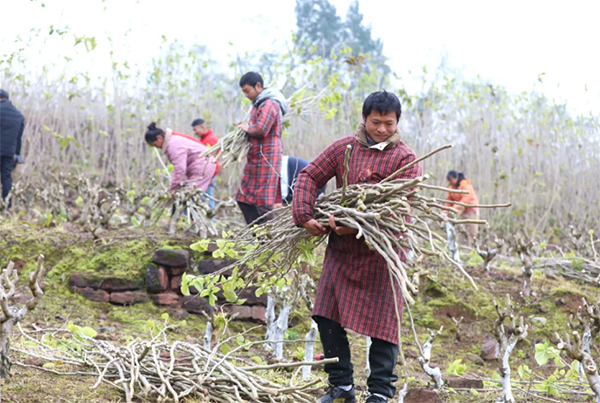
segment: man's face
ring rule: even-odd
[[[374,109],[366,118],[363,115],[363,119],[368,133],[371,138],[377,142],[382,142],[394,134],[397,128],[398,121],[395,112],[389,112],[384,115]]]
[[[193,126],[193,131],[196,136],[200,138],[206,134],[207,130],[205,124],[203,124],[199,125]]]
[[[246,97],[247,98],[251,101],[254,102],[255,100],[262,91],[263,89],[261,84],[257,83],[255,87],[250,86],[249,84],[245,84],[241,87],[242,91]]]

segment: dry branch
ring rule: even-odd
[[[44,343],[39,333],[34,337],[23,332],[28,341],[33,341],[36,346],[25,345],[21,347],[21,352],[52,362],[62,362],[84,367],[86,375],[91,370],[96,372],[97,380],[95,387],[104,382],[121,390],[125,397],[125,401],[129,403],[137,399],[152,399],[159,402],[173,401],[180,402],[187,396],[195,395],[213,402],[301,402],[305,403],[312,402],[313,398],[306,390],[316,382],[309,383],[293,387],[285,387],[260,376],[260,372],[285,368],[321,365],[325,363],[337,362],[337,358],[316,362],[282,363],[272,365],[247,367],[240,364],[232,354],[257,343],[248,342],[224,354],[220,350],[221,343],[209,352],[203,346],[182,342],[169,342],[165,335],[167,327],[151,340],[136,339],[122,347],[81,334],[63,331],[70,334],[70,343],[77,342],[77,348],[56,349]]]
[[[528,326],[524,324],[523,317],[520,317],[520,322],[517,324],[514,314],[514,309],[509,295],[507,293],[506,298],[506,305],[502,310],[494,300],[494,304],[499,318],[494,323],[493,331],[498,341],[498,348],[496,352],[496,358],[500,359],[498,370],[502,380],[503,398],[503,403],[516,403],[512,393],[511,378],[511,370],[509,362],[510,355],[517,343],[527,337]],[[504,322],[507,319],[511,320],[512,326],[505,326]]]
[[[0,378],[6,377],[10,371],[11,363],[9,356],[10,342],[13,326],[19,323],[31,310],[35,309],[41,300],[43,293],[38,282],[40,280],[43,270],[44,255],[40,255],[37,264],[36,268],[30,275],[28,285],[33,297],[20,308],[14,307],[9,305],[8,300],[14,296],[19,278],[13,262],[9,262],[7,268],[3,270],[0,280],[0,305],[2,312],[2,316],[0,316]]]
[[[438,332],[430,331],[430,335],[428,339],[422,348],[423,353],[421,357],[417,358],[422,367],[425,373],[431,378],[435,385],[435,389],[438,391],[443,391],[444,383],[442,378],[441,371],[439,367],[434,368],[430,366],[431,354],[433,343],[437,335],[441,334],[443,327],[441,327]]]

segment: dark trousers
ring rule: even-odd
[[[255,224],[260,225],[274,218],[272,213],[270,214],[273,208],[272,206],[257,206],[237,201],[238,204],[244,216],[246,223],[249,224],[255,222]],[[261,217],[262,217],[259,221],[255,221]]]
[[[0,156],[0,181],[2,189],[2,200],[6,199],[12,187],[12,179],[11,175],[14,165],[14,156]],[[12,207],[11,206],[11,201],[9,200],[8,208]]]
[[[323,317],[316,316],[312,318],[317,322],[325,357],[330,358],[338,357],[340,362],[333,364],[326,364],[324,368],[329,377],[329,383],[334,386],[354,385],[350,348],[346,331],[339,323]],[[372,338],[372,343],[369,354],[370,374],[367,381],[368,391],[372,394],[379,394],[393,399],[397,388],[392,384],[399,379],[394,371],[399,351],[399,346],[383,340]]]

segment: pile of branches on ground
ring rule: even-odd
[[[239,346],[226,352],[222,347],[231,342],[233,337],[217,344],[211,351],[200,345],[184,342],[168,342],[165,332],[172,328],[166,325],[156,336],[149,340],[135,339],[123,347],[94,338],[93,329],[70,325],[66,329],[50,329],[34,332],[21,331],[26,343],[22,343],[15,351],[52,363],[59,363],[78,371],[62,372],[47,366],[38,369],[62,375],[86,375],[98,377],[93,389],[104,382],[122,391],[127,403],[139,398],[151,398],[158,402],[179,401],[189,396],[199,397],[204,401],[221,403],[248,402],[302,402],[306,403],[314,401],[308,391],[320,380],[298,385],[283,386],[260,376],[261,372],[282,368],[320,365],[324,363],[337,362],[337,358],[316,362],[285,363],[269,365],[249,365],[236,359],[235,353],[262,342],[245,342],[243,334],[233,336],[243,340]],[[30,366],[23,363],[16,363],[22,366]]]
[[[250,147],[246,132],[239,128],[237,128],[220,138],[218,142],[201,156],[218,156],[220,164],[223,168],[234,162],[240,162],[245,159]],[[313,96],[307,97],[303,96],[306,91],[304,87],[292,95],[287,101],[289,109],[284,118],[287,120],[292,117],[301,117],[311,115],[317,113],[316,108],[322,95],[326,89]],[[249,114],[246,114],[246,122],[248,119]]]

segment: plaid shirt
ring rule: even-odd
[[[248,133],[248,139],[250,146],[240,185],[236,197],[236,201],[258,206],[272,206],[277,202],[281,201],[279,178],[283,151],[281,138],[282,134],[282,116],[280,107],[277,101],[267,99],[257,107],[252,108]]]
[[[340,323],[343,327],[374,338],[382,339],[394,344],[398,344],[398,324],[395,311],[394,297],[386,262],[377,252],[369,250],[363,238],[357,240],[355,235],[340,236],[331,232],[324,260],[322,273],[319,281],[313,315],[322,316]],[[325,185],[331,178],[336,177],[337,188],[342,187],[344,153],[348,144],[353,145],[349,165],[348,184],[377,183],[405,165],[417,159],[414,152],[402,141],[382,151],[364,146],[353,136],[347,136],[337,141],[328,147],[300,173],[296,184],[293,202],[293,214],[295,223],[299,225],[313,218],[314,205],[318,189]],[[421,175],[421,165],[417,164],[400,174],[397,178],[414,178]],[[402,310],[402,300],[399,287],[396,288],[399,306]],[[404,254],[399,250],[400,258],[405,261]]]

